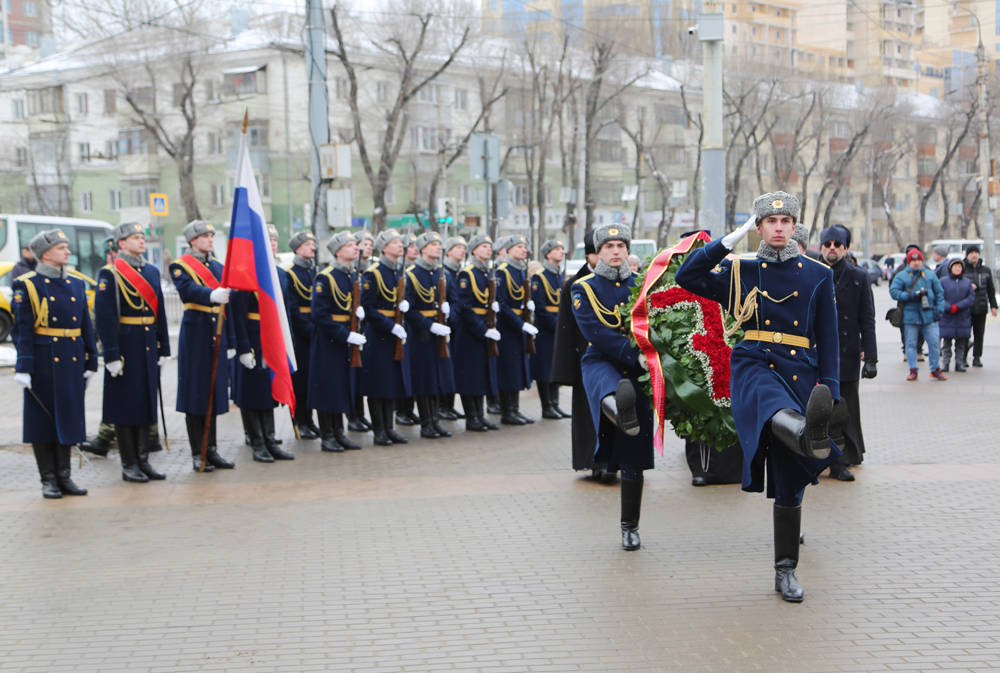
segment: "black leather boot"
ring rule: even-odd
[[[150,479],[139,466],[138,441],[138,426],[124,425],[116,425],[115,430],[122,466],[122,479],[127,482],[138,483],[147,483]]]
[[[495,395],[486,395],[486,412],[493,415],[502,415],[502,410],[499,394]]]
[[[337,443],[342,449],[351,450],[358,450],[362,448],[361,446],[348,439],[344,430],[343,418],[341,414],[331,414],[332,420],[334,437]]]
[[[499,397],[501,412],[501,424],[506,425],[524,426],[528,423],[517,415],[514,408],[513,393],[506,391],[499,391]]]
[[[166,480],[166,475],[157,471],[149,462],[150,442],[150,426],[146,425],[142,426],[135,426],[136,448],[136,454],[138,469],[150,480]]]
[[[509,394],[511,395],[511,400],[514,410],[515,415],[526,423],[531,424],[536,422],[534,418],[526,415],[521,412],[519,406],[519,399],[520,391],[513,391]]]
[[[434,426],[432,413],[428,396],[416,396],[416,404],[418,411],[421,430],[419,435],[423,438],[439,438],[440,434],[436,430]]]
[[[775,413],[771,421],[772,434],[794,452],[805,457],[820,459],[826,458],[830,455],[829,432],[829,423],[834,410],[833,400],[829,388],[821,383],[813,388],[808,401],[805,417],[792,409],[782,409]]]
[[[551,388],[550,383],[538,381],[537,384],[539,398],[542,406],[542,419],[558,420],[563,417],[553,408],[553,404],[551,398]]]
[[[455,407],[455,399],[456,397],[454,393],[441,394],[439,398],[439,415],[441,419],[453,421],[466,418],[464,413],[459,412]]]
[[[193,414],[186,414],[185,419],[193,463],[193,468],[196,472],[200,470],[201,456],[201,449],[204,430],[205,417]],[[211,472],[216,468],[208,461],[206,456],[205,472]]]
[[[608,395],[601,402],[602,413],[625,433],[630,436],[638,436],[640,429],[636,409],[637,396],[634,386],[630,380],[622,378],[619,382],[615,396]]]
[[[33,443],[32,445],[42,484],[43,499],[60,499],[63,495],[58,483],[57,474],[57,460],[56,455],[57,447],[56,443]]]
[[[254,461],[265,463],[274,463],[274,458],[267,449],[265,441],[263,428],[260,417],[256,410],[246,409],[241,409],[241,414],[244,426],[249,437]]]
[[[571,414],[561,409],[559,405],[559,385],[555,383],[549,383],[549,398],[553,409],[563,418],[572,418]]]
[[[87,490],[76,485],[71,478],[71,445],[56,444],[55,449],[57,465],[56,479],[58,487],[63,495],[76,496],[83,496],[87,495]]]
[[[317,411],[319,423],[321,440],[321,450],[325,452],[343,452],[344,448],[338,441],[334,433],[334,423],[333,419],[335,414],[321,411]]]
[[[802,602],[804,593],[796,578],[795,573],[799,557],[801,516],[801,506],[795,507],[785,507],[774,505],[773,512],[775,556],[775,591],[780,593],[783,600],[790,602]]]
[[[488,429],[479,418],[475,410],[475,403],[472,397],[463,395],[461,398],[462,404],[465,411],[465,418],[466,422],[465,429],[469,432],[486,432]]]
[[[453,434],[443,428],[440,423],[440,415],[439,400],[437,396],[428,396],[428,403],[430,407],[431,416],[434,429],[438,433],[440,437],[451,437]]]
[[[395,419],[396,423],[402,426],[412,426],[420,424],[420,419],[414,415],[413,410],[415,402],[415,398],[410,396],[395,400]]]
[[[364,398],[359,396],[354,399],[353,412],[348,414],[348,430],[356,432],[366,432],[373,430],[373,423],[364,417]]]
[[[218,453],[216,432],[218,420],[216,415],[211,416],[211,423],[209,431],[209,442],[207,454],[207,462],[210,462],[216,469],[234,469],[236,464],[225,459]],[[281,440],[276,440],[279,445]]]
[[[473,400],[475,412],[480,423],[488,430],[499,430],[499,425],[496,424],[489,421],[484,411],[484,396],[475,396]]]
[[[158,452],[163,450],[163,447],[160,441],[159,430],[159,424],[152,424],[148,426],[150,429],[149,434],[148,449],[149,453]]]
[[[849,469],[848,465],[839,462],[839,460],[830,465],[830,477],[841,481],[850,482],[855,481],[855,476]]]
[[[315,426],[312,420],[312,410],[304,406],[304,399],[302,399],[303,404],[298,405],[295,412],[294,419],[300,439],[316,439],[320,437],[319,429]]]
[[[622,548],[628,551],[638,550],[641,544],[638,532],[644,482],[644,478],[634,479],[621,478],[621,518]]]
[[[79,448],[84,451],[103,457],[106,457],[111,447],[110,442],[98,436],[93,441],[89,441],[79,444]]]
[[[394,444],[408,444],[408,440],[396,432],[393,427],[394,405],[395,400],[389,399],[381,399],[383,416],[385,420],[385,433],[388,439]]]
[[[374,444],[381,446],[391,446],[392,442],[386,433],[385,420],[383,417],[382,406],[383,400],[380,399],[368,398],[369,413],[371,417],[374,435]]]
[[[830,437],[841,451],[845,449],[846,441],[844,430],[849,420],[849,413],[846,404],[839,401],[834,404],[828,425],[828,431]]]
[[[295,460],[295,455],[285,451],[279,446],[275,440],[275,431],[274,410],[259,410],[257,413],[261,421],[266,449],[275,460]]]

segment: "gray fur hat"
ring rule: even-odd
[[[524,244],[530,250],[530,243],[527,237],[523,235],[511,235],[506,238],[504,242],[505,246],[508,250],[512,247],[519,244]]]
[[[493,247],[493,241],[491,237],[487,235],[481,234],[472,237],[468,244],[468,250],[470,253],[482,244],[489,244]]]
[[[368,240],[374,242],[374,237],[372,233],[366,229],[356,233],[354,236],[357,243],[360,245],[364,243],[364,241]]]
[[[373,249],[373,253],[380,256],[384,247],[394,239],[403,239],[403,236],[397,231],[390,229],[386,229],[379,234],[374,240]],[[403,240],[405,246],[407,240]]]
[[[189,242],[195,238],[204,234],[210,233],[214,234],[216,230],[214,226],[210,221],[204,220],[194,220],[185,226],[182,233],[186,241]]]
[[[316,239],[311,231],[304,231],[296,234],[290,238],[288,244],[290,251],[296,252],[301,245],[307,241],[311,240],[315,241]]]
[[[565,248],[565,244],[562,240],[556,239],[551,239],[542,244],[540,251],[542,259],[545,259],[551,251],[557,248]]]
[[[412,233],[407,233],[403,238],[404,247],[408,247],[417,243],[418,236]]]
[[[468,244],[465,238],[461,236],[450,236],[445,242],[444,249],[446,253],[456,246],[460,245],[468,247]]]
[[[753,203],[753,213],[756,217],[758,224],[762,222],[765,218],[774,215],[790,215],[796,222],[798,219],[800,206],[798,199],[794,196],[783,191],[764,194],[756,198]]]
[[[428,245],[435,242],[441,243],[442,239],[440,234],[431,230],[422,234],[416,238],[416,244],[419,250],[423,250]]]
[[[112,232],[112,236],[115,242],[119,241],[135,234],[145,234],[145,229],[142,224],[132,221],[134,222],[125,222],[120,224],[113,228]]]
[[[504,250],[508,247],[509,241],[510,236],[502,236],[497,238],[497,239],[493,246],[494,251]]]
[[[28,246],[37,260],[41,261],[42,255],[51,248],[61,243],[68,243],[68,239],[63,231],[58,228],[38,233],[30,240]]]
[[[271,225],[267,225],[267,230],[269,237],[274,238],[278,238],[279,236],[278,232],[275,226]]]
[[[632,235],[631,228],[627,225],[615,223],[600,225],[600,226],[594,229],[594,246],[596,251],[599,252],[605,243],[613,240],[623,241],[630,250]]]
[[[341,247],[352,241],[356,242],[356,236],[347,231],[343,231],[334,235],[328,242],[326,245],[331,254],[335,255]]]
[[[797,223],[791,239],[801,244],[804,249],[808,249],[809,245],[809,231],[807,227],[801,223]]]

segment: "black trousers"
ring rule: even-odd
[[[857,465],[862,463],[865,450],[864,441],[861,424],[859,392],[859,381],[841,381],[841,401],[847,405],[848,421],[844,428],[845,444],[842,457],[836,459],[838,463],[845,465]]]
[[[981,358],[983,351],[983,343],[987,314],[980,314],[982,315],[971,314],[973,339],[972,350],[972,356],[975,358]]]

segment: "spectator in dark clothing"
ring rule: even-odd
[[[947,260],[948,250],[947,246],[940,245],[934,247],[932,250],[931,257],[935,264],[934,271],[940,280],[948,274],[948,265]]]
[[[948,371],[953,341],[955,348],[955,372],[966,372],[966,356],[971,330],[971,309],[975,300],[976,292],[970,280],[963,276],[964,262],[960,259],[954,259],[948,264],[949,274],[940,280],[944,294],[945,311],[938,328],[942,339],[942,358],[941,363],[942,371]]]
[[[21,250],[21,258],[14,266],[11,273],[11,280],[36,269],[37,260],[31,250],[25,245]]]
[[[980,250],[978,246],[972,245],[966,249],[964,274],[972,283],[975,290],[975,301],[971,310],[972,342],[973,367],[982,367],[983,342],[987,313],[997,316],[998,310],[992,270],[984,265],[980,257]],[[963,364],[967,365],[968,349]]]

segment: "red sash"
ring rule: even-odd
[[[150,307],[154,315],[158,315],[158,300],[155,292],[146,279],[132,266],[120,258],[115,258],[115,267],[119,274],[132,284]]]
[[[219,287],[219,282],[211,271],[201,262],[189,254],[184,254],[177,261],[181,262],[199,276],[206,286],[213,290]]]

